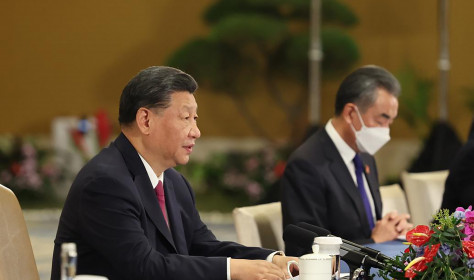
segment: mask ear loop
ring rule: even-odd
[[[357,105],[355,105],[355,110],[359,118],[359,120],[361,124],[362,128],[365,128],[366,126],[358,109]]]
[[[360,131],[366,127],[364,122],[362,118],[358,109],[357,105],[354,104],[354,107],[360,122],[361,126],[360,130],[358,131]],[[353,124],[354,123],[351,123],[351,127],[354,133],[358,132],[355,128]]]

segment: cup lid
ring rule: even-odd
[[[335,245],[342,244],[342,239],[339,237],[327,236],[323,236],[325,237],[317,237],[314,239],[314,243],[316,243],[320,245]]]
[[[305,260],[332,260],[332,258],[329,254],[313,253],[311,254],[306,254],[300,257],[300,259]]]

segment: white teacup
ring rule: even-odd
[[[307,254],[300,257],[299,262],[293,261],[289,261],[287,265],[287,270],[290,275],[292,280],[296,279],[291,276],[290,268],[293,263],[299,268],[299,280],[331,280],[332,273],[332,269],[331,265],[332,257],[326,254]]]

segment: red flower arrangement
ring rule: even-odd
[[[471,226],[474,221],[474,212],[471,207],[467,208],[457,208],[455,213],[451,214],[445,209],[441,210],[434,216],[435,222],[429,227],[425,225],[420,225],[406,233],[406,237],[408,246],[403,253],[392,261],[386,263],[394,269],[389,270],[379,271],[379,275],[384,279],[474,279],[474,232]]]
[[[16,195],[22,204],[26,203],[30,206],[38,205],[44,202],[56,202],[55,190],[54,187],[58,185],[65,175],[63,168],[57,165],[53,158],[54,154],[49,145],[49,142],[45,141],[39,137],[16,137],[9,135],[4,135],[0,137],[0,184],[4,185],[12,190]]]

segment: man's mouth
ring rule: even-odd
[[[189,145],[183,147],[188,151],[186,152],[191,153],[194,146],[194,144]]]

